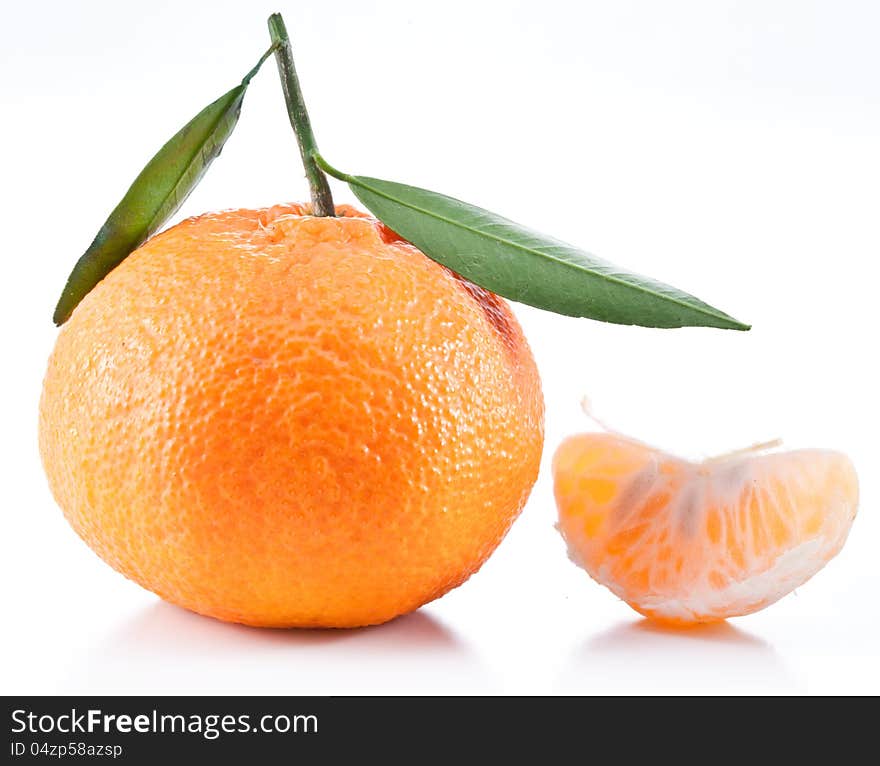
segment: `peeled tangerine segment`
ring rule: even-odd
[[[768,453],[746,451],[696,464],[613,433],[587,433],[567,438],[555,453],[553,469],[560,530],[567,543],[572,560],[644,616],[675,623],[710,622],[757,611],[782,598],[818,572],[842,548],[858,508],[858,480],[850,458],[838,452],[816,449]]]

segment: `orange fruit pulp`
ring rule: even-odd
[[[858,483],[853,465],[844,454],[827,450],[804,450],[770,453],[750,449],[695,464],[615,433],[584,433],[564,440],[554,456],[553,469],[560,530],[568,546],[570,558],[642,615],[677,624],[710,622],[757,611],[785,596],[821,569],[842,548],[858,508]]]
[[[335,217],[311,217],[305,205],[281,205],[261,210],[235,210],[191,218],[148,240],[86,295],[62,329],[50,359],[40,406],[40,451],[51,488],[72,527],[108,564],[170,602],[219,619],[260,626],[350,627],[383,622],[438,597],[467,579],[495,549],[520,511],[537,476],[543,441],[543,403],[538,372],[522,331],[506,302],[435,263],[374,219],[343,205]]]

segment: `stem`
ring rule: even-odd
[[[335,208],[327,179],[315,160],[318,150],[294,64],[290,40],[281,14],[275,13],[268,18],[268,26],[275,50],[275,54],[290,121],[296,136],[311,194],[313,214],[317,216],[335,216]]]
[[[259,71],[265,61],[274,53],[278,46],[278,43],[273,43],[261,57],[257,63],[245,76],[240,85],[247,86],[253,78]]]
[[[339,180],[350,184],[354,179],[354,177],[335,168],[316,150],[313,154],[314,160],[320,168],[331,176]]]

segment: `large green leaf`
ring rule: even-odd
[[[207,106],[174,135],[156,154],[143,169],[101,228],[89,247],[74,266],[55,310],[53,320],[58,326],[66,321],[83,297],[102,279],[134,250],[160,228],[178,209],[198,183],[212,162],[219,154],[237,124],[244,96],[250,81],[265,60],[274,51],[274,45],[238,85]]]
[[[627,271],[572,246],[530,230],[493,213],[439,193],[386,180],[344,174],[317,157],[324,170],[348,183],[359,200],[380,220],[432,258],[471,281],[506,298],[565,315],[587,317],[608,322],[666,328],[688,326],[707,326],[727,329],[748,330],[749,326],[681,290]]]

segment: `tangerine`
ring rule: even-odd
[[[348,627],[379,623],[416,608],[464,582],[491,554],[518,515],[537,476],[543,441],[543,403],[538,372],[523,333],[505,301],[435,263],[373,218],[341,205],[337,217],[312,217],[307,205],[282,205],[260,210],[235,210],[191,218],[151,238],[102,280],[80,303],[60,332],[50,359],[40,406],[40,451],[51,488],[72,527],[109,565],[172,603],[215,618],[257,626]]]
[[[843,547],[858,506],[858,482],[854,467],[846,455],[828,450],[798,450],[786,452],[742,451],[696,464],[615,433],[585,433],[568,438],[560,445],[552,461],[560,528],[572,560],[641,614],[666,622],[683,624],[716,621],[757,611],[775,602],[812,577]]]

